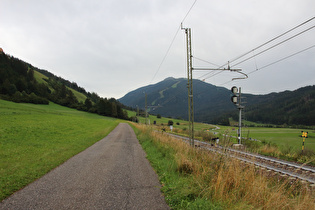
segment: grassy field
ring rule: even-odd
[[[256,139],[260,142],[245,140],[241,143],[245,143],[247,151],[256,152],[265,155],[279,158],[291,161],[295,161],[312,165],[315,165],[315,130],[303,130],[308,132],[308,138],[305,139],[305,146],[302,154],[302,146],[303,138],[301,138],[301,129],[265,127],[242,127],[242,137],[246,139]],[[238,127],[230,126],[220,126],[194,122],[195,132],[195,139],[209,141],[215,136],[220,138],[220,144],[224,145],[228,143],[230,145],[238,142],[237,137],[237,133]],[[166,125],[170,119],[174,122],[173,128],[173,132],[181,135],[188,136],[188,122],[183,120],[166,118],[159,118],[150,115],[149,117],[151,126],[155,120],[156,123],[153,128],[159,130],[164,129],[168,132],[171,132],[169,126]],[[145,123],[145,118],[141,117],[138,117],[140,123]],[[135,116],[135,112],[128,111],[129,116]],[[232,136],[234,137],[227,137],[224,135]]]
[[[155,124],[154,123],[154,121],[156,121],[156,125],[160,127],[168,128],[168,121],[170,120],[174,122],[173,126],[175,128],[187,130],[189,125],[188,121],[187,121],[180,119],[174,119],[165,117],[157,118],[157,116],[153,115],[149,115],[148,118],[151,125]],[[194,125],[196,130],[206,130],[214,128],[215,126],[203,123],[195,123]],[[136,112],[127,110],[128,114],[129,117],[134,116],[136,116]],[[139,123],[145,124],[145,118],[143,117],[138,117],[139,121]]]
[[[115,119],[79,111],[60,106],[53,103],[45,105],[19,104],[2,100],[0,100],[0,200],[1,200],[29,183],[42,176],[74,155],[82,151],[104,137],[115,128],[120,121]]]
[[[247,128],[242,128],[242,137],[256,139],[262,141],[269,142],[278,145],[280,149],[290,149],[293,151],[297,151],[301,150],[302,144],[303,139],[300,137],[302,129],[284,128],[273,128],[253,127],[249,127]],[[315,130],[304,130],[308,132],[308,137],[305,141],[305,148],[310,150],[315,151]],[[237,127],[220,126],[219,132],[223,133],[227,133],[233,136],[237,136]]]
[[[242,137],[256,139],[262,141],[269,142],[278,145],[280,149],[289,149],[293,151],[297,151],[301,150],[302,145],[302,141],[301,134],[302,129],[284,128],[275,128],[253,127],[246,127],[242,129]],[[187,130],[188,128],[188,121],[177,119],[172,119],[163,117],[158,119],[156,116],[150,115],[149,117],[151,126],[155,120],[158,126],[163,127],[161,124],[164,124],[164,128],[168,128],[167,124],[169,120],[172,120],[174,123],[173,127],[178,129]],[[213,131],[219,134],[226,134],[234,136],[237,136],[238,127],[226,126],[220,126],[220,125],[216,128],[221,128]],[[305,148],[310,150],[315,151],[315,130],[304,130],[308,132],[308,137],[305,141]],[[214,125],[212,125],[201,123],[194,122],[195,131],[203,131],[207,130],[210,131],[217,127]],[[138,117],[140,123],[145,123],[145,117]],[[135,116],[135,112],[128,111],[128,116]],[[233,143],[237,143],[237,139],[232,139]],[[175,124],[179,122],[179,125]]]
[[[290,181],[274,176],[265,176],[264,172],[256,169],[254,166],[245,165],[234,159],[227,156],[207,152],[206,150],[196,150],[184,142],[174,139],[167,135],[155,132],[152,127],[136,124],[134,126],[139,141],[146,152],[148,158],[158,175],[162,186],[162,191],[169,206],[173,209],[315,209],[315,197],[305,186],[298,182]]]

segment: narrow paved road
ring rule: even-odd
[[[169,209],[160,191],[160,185],[157,176],[148,162],[142,149],[131,127],[127,124],[121,123],[106,137],[92,146],[67,161],[44,176],[0,203],[0,209],[72,209]]]

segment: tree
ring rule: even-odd
[[[85,103],[84,103],[87,110],[90,110],[92,107],[92,103],[90,99],[88,98],[86,98]]]
[[[31,81],[35,80],[34,76],[34,72],[33,69],[29,69],[27,73],[27,78],[30,82]]]
[[[6,79],[2,85],[0,93],[7,95],[8,95],[12,96],[17,90],[16,86],[9,81],[9,79]]]
[[[115,102],[111,102],[112,108],[112,112],[111,116],[116,117],[118,116],[117,109],[117,104]]]

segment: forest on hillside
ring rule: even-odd
[[[78,86],[75,82],[71,82],[60,77],[58,77],[47,71],[38,69],[27,63],[15,57],[6,55],[3,51],[0,55],[0,97],[1,99],[13,101],[19,103],[49,104],[49,101],[65,106],[78,109],[78,110],[87,111],[98,114],[123,119],[128,119],[128,115],[123,109],[123,105],[114,98],[109,99],[100,97],[95,93],[88,92],[83,88]],[[45,75],[49,79],[45,79],[45,83],[37,81],[34,75],[34,71],[37,71]],[[84,102],[78,100],[70,88],[83,94],[87,97]]]
[[[280,93],[276,94],[273,100],[266,101],[256,105],[250,106],[245,110],[246,118],[251,121],[257,122],[261,122],[279,125],[287,124],[288,125],[315,125],[315,85],[301,88],[294,91],[287,91]]]
[[[262,95],[246,94],[242,94],[242,99],[244,108],[242,118],[246,120],[263,124],[272,124],[278,126],[293,126],[298,125],[315,126],[315,85],[300,88],[293,91],[287,91]],[[164,80],[155,84],[139,88],[126,94],[126,95],[118,100],[122,103],[133,108],[138,106],[144,110],[145,92],[147,95],[147,105],[154,108],[149,109],[150,114],[159,114],[165,117],[188,119],[187,100],[187,79],[181,78],[167,78]],[[229,120],[231,117],[238,122],[238,109],[231,101],[232,92],[226,88],[217,86],[195,79],[193,80],[194,88],[194,121],[214,124],[229,125]]]

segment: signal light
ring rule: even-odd
[[[234,95],[231,97],[231,101],[235,104],[237,104],[238,98],[236,95]]]
[[[234,85],[231,89],[231,91],[234,95],[235,94],[238,92],[238,88],[235,86]]]
[[[231,91],[233,94],[232,98],[231,96],[231,101],[235,104],[237,104],[238,100],[238,98],[236,94],[238,93],[238,88],[235,86],[234,85],[231,89]]]

